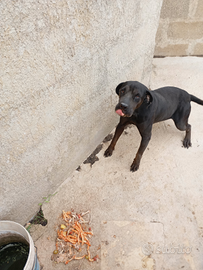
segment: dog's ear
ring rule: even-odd
[[[153,100],[153,97],[151,93],[150,92],[152,91],[148,90],[146,91],[146,95],[147,103],[150,104],[151,104]]]
[[[119,90],[124,86],[125,82],[120,83],[116,88],[116,92],[118,96],[119,94]]]

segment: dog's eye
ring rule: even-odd
[[[136,100],[140,98],[139,94],[137,94],[134,96],[134,100]]]
[[[125,90],[123,89],[121,89],[120,92],[121,95],[125,93]]]

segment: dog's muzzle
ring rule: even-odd
[[[129,116],[127,112],[128,106],[126,103],[119,103],[116,107],[115,109],[117,114],[120,116],[124,117],[128,117]]]

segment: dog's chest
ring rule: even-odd
[[[132,121],[132,123],[136,125],[137,124],[139,124],[145,122],[148,118],[147,114],[142,114],[138,112],[134,112],[130,120]]]

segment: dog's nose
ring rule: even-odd
[[[120,105],[121,109],[125,109],[129,106],[125,103],[121,103]]]

